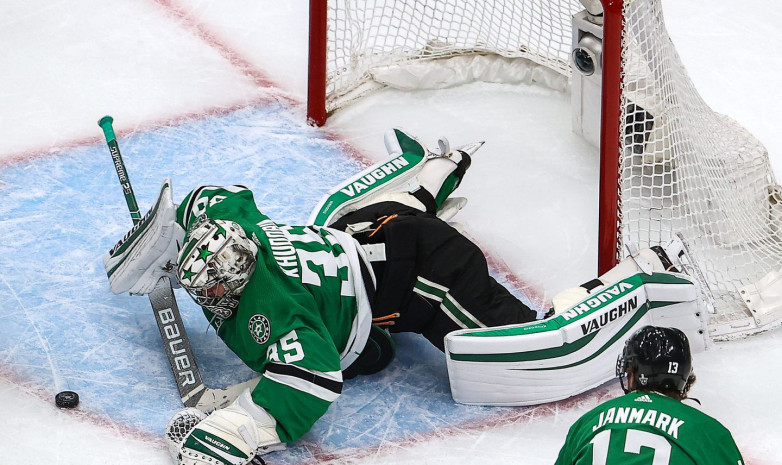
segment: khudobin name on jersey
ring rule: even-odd
[[[342,369],[358,356],[365,343],[371,321],[371,316],[359,266],[359,251],[354,241],[344,233],[326,228],[276,224],[256,208],[251,191],[241,186],[220,187],[202,186],[191,192],[177,209],[177,221],[187,230],[201,215],[237,222],[258,247],[258,262],[232,317],[223,320],[204,308],[205,314],[221,339],[252,369],[263,374],[252,394],[253,400],[276,418],[278,434],[283,442],[293,441],[305,433],[342,391]]]

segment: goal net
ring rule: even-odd
[[[680,234],[689,250],[689,274],[700,283],[706,298],[714,305],[711,334],[718,340],[765,329],[782,323],[782,192],[776,183],[765,148],[754,136],[728,117],[711,111],[695,89],[665,29],[660,0],[626,0],[601,6],[598,1],[556,0],[311,0],[310,75],[307,116],[317,124],[324,124],[327,115],[372,91],[390,85],[405,89],[444,87],[474,80],[513,83],[541,83],[568,93],[584,69],[574,69],[571,57],[577,40],[573,17],[587,11],[603,49],[594,57],[603,116],[598,128],[601,151],[600,263],[601,273],[623,257],[629,243],[641,248],[663,244]]]

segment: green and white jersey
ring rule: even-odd
[[[729,431],[715,419],[688,405],[658,393],[636,391],[604,403],[582,416],[570,429],[566,441],[559,454],[556,465],[674,465],[709,464],[743,465],[743,459]]]
[[[309,430],[342,391],[342,370],[355,360],[365,344],[371,324],[371,313],[359,262],[363,251],[353,239],[343,232],[320,227],[280,225],[259,211],[249,190],[240,186],[202,186],[189,193],[177,210],[177,220],[187,231],[199,216],[233,221],[239,224],[258,247],[258,262],[232,317],[222,320],[204,308],[205,315],[227,346],[251,368],[263,375],[252,393],[253,400],[277,419],[277,431],[283,443],[295,440]]]

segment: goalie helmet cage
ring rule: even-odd
[[[773,274],[782,271],[781,219],[782,199],[764,146],[734,120],[711,111],[693,86],[665,29],[660,0],[601,0],[556,0],[310,0],[310,54],[308,116],[311,123],[323,126],[328,114],[374,90],[389,84],[381,78],[394,68],[403,68],[406,81],[417,66],[437,67],[454,58],[497,56],[501,60],[530,63],[534,70],[523,79],[553,82],[572,82],[576,71],[571,66],[574,15],[587,13],[602,31],[601,85],[600,157],[599,272],[603,273],[623,257],[629,244],[642,248],[662,244],[680,234],[687,247],[688,273],[700,282],[704,295],[715,307],[710,330],[715,339],[727,339],[776,326],[782,321],[782,278]]]

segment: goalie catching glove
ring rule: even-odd
[[[116,294],[127,292],[134,294],[149,294],[162,277],[169,277],[173,285],[177,285],[176,272],[177,250],[185,235],[185,231],[176,221],[176,208],[172,199],[170,178],[164,180],[155,204],[145,216],[102,258],[108,276],[112,292]]]
[[[179,465],[229,465],[264,464],[263,460],[257,456],[273,451],[285,449],[285,444],[281,442],[276,430],[276,420],[262,408],[253,402],[248,388],[231,404],[208,415],[194,408],[187,408],[177,413],[166,427],[166,441],[173,459]]]

